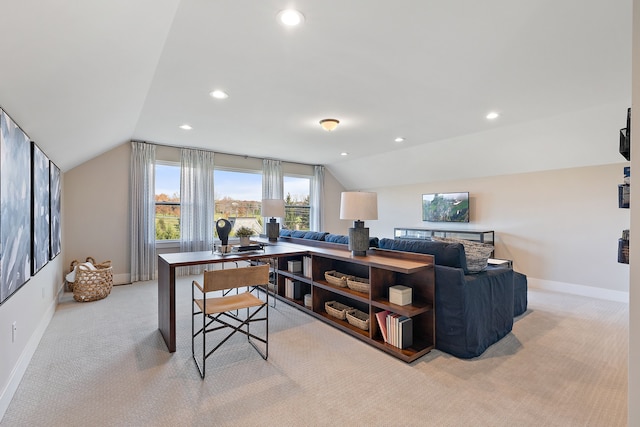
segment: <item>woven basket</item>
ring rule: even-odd
[[[370,289],[369,279],[356,277],[347,278],[347,286],[351,289],[359,292],[368,293]]]
[[[88,302],[102,299],[109,295],[113,286],[113,277],[111,260],[100,263],[96,263],[94,258],[88,256],[86,261],[92,263],[96,269],[92,270],[81,264],[76,260],[72,261],[70,267],[71,271],[77,267],[76,274],[74,282],[69,284],[69,288],[73,291],[75,301]]]
[[[325,309],[327,313],[333,317],[337,318],[341,320],[345,320],[346,316],[346,312],[352,308],[338,302],[334,301],[325,302]]]
[[[353,276],[347,275],[343,273],[338,272],[334,270],[331,270],[324,273],[326,281],[333,285],[339,287],[347,287],[347,278],[353,278]]]
[[[369,326],[370,320],[368,314],[356,309],[346,311],[346,319],[348,323],[360,329],[365,330],[369,330]]]

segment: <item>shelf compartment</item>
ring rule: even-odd
[[[330,324],[341,329],[350,333],[358,335],[369,339],[369,332],[356,327],[352,325],[346,320],[341,320],[334,317],[325,312],[314,312],[314,314],[320,317]]]
[[[349,288],[343,288],[335,286],[326,281],[325,280],[313,282],[314,286],[327,290],[339,295],[359,301],[365,303],[369,303],[369,295],[361,292],[355,291]]]
[[[426,302],[420,301],[413,301],[412,304],[402,306],[390,303],[388,299],[379,299],[377,300],[372,300],[371,302],[372,306],[383,310],[387,310],[409,317],[413,317],[433,310],[432,304]]]

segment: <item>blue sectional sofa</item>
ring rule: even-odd
[[[470,274],[467,268],[465,252],[462,244],[427,240],[387,239],[382,238],[378,245],[382,249],[432,254],[435,260],[436,299],[436,348],[460,358],[471,358],[479,356],[490,346],[512,331],[514,312],[514,270],[507,268],[489,268],[485,271]]]
[[[464,247],[461,243],[455,243],[417,239],[380,239],[373,237],[371,241],[371,247],[390,250],[420,253],[434,255],[435,265],[436,348],[459,358],[471,358],[479,356],[490,346],[505,336],[512,330],[514,317],[524,313],[527,307],[527,277],[506,267],[489,267],[484,271],[477,273],[470,273],[467,267],[467,260]],[[302,243],[313,241],[313,245],[325,242],[329,245],[348,244],[348,236],[338,235],[321,232],[310,232],[281,230],[281,240]]]

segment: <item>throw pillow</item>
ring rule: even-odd
[[[468,272],[471,273],[478,273],[484,271],[487,266],[487,261],[494,249],[492,245],[461,239],[433,237],[433,240],[451,243],[460,243],[464,246]]]
[[[304,238],[313,240],[324,241],[325,237],[328,233],[326,232],[319,232],[309,231],[305,233]]]
[[[348,244],[348,236],[344,235],[328,234],[325,237],[325,241],[333,243]]]

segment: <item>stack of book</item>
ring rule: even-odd
[[[401,349],[409,348],[413,344],[412,340],[413,332],[412,318],[388,311],[382,311],[377,313],[376,314],[376,318],[384,340],[387,343]]]
[[[302,300],[304,296],[309,290],[309,285],[299,281],[287,278],[285,278],[285,297],[291,299]]]
[[[302,271],[304,276],[307,277],[312,277],[312,267],[311,259],[313,259],[309,256],[305,256],[303,257],[302,266]]]

